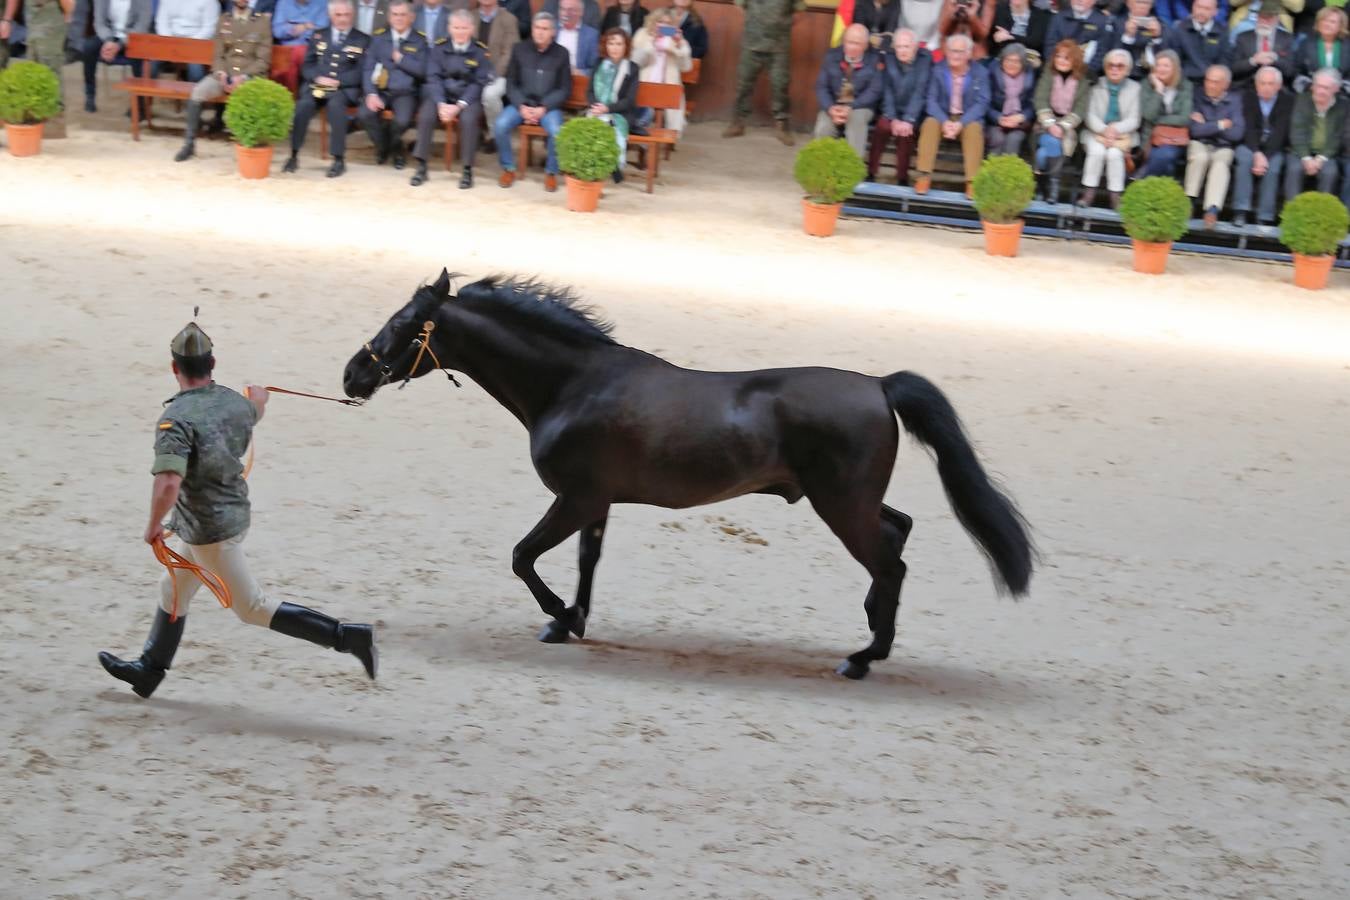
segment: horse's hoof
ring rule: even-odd
[[[554,620],[544,626],[537,637],[540,642],[555,644],[566,643],[569,639],[569,630],[567,625],[558,620]]]
[[[586,617],[578,613],[575,617],[575,620],[569,631],[579,639],[583,639],[586,631]]]
[[[836,668],[835,673],[851,680],[861,680],[869,673],[869,665],[857,663],[851,660],[846,660]]]

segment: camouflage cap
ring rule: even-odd
[[[208,335],[194,322],[190,322],[174,337],[171,343],[171,352],[174,356],[183,357],[192,357],[209,356],[213,350],[213,344]]]

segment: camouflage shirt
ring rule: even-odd
[[[151,474],[174,472],[184,477],[169,527],[188,544],[212,544],[233,538],[249,528],[250,506],[241,459],[246,452],[257,416],[254,404],[233,390],[213,383],[177,393],[168,403],[156,426],[155,453]]]
[[[743,6],[745,14],[742,43],[744,49],[762,52],[769,51],[788,52],[794,13],[805,7],[801,0],[736,0],[737,5]]]

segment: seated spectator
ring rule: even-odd
[[[556,42],[568,52],[572,71],[579,74],[589,75],[597,62],[599,55],[599,32],[597,28],[586,24],[582,21],[582,0],[559,0],[559,16]]]
[[[868,160],[868,180],[876,181],[882,156],[890,140],[895,139],[897,184],[908,184],[909,165],[925,103],[932,64],[931,53],[919,47],[917,36],[909,29],[901,28],[893,36],[892,53],[886,55],[881,114],[875,121]]]
[[[1141,125],[1141,90],[1139,84],[1128,79],[1133,62],[1129,53],[1120,48],[1107,52],[1103,65],[1105,74],[1092,89],[1088,103],[1083,140],[1086,155],[1082,177],[1083,192],[1078,203],[1088,208],[1094,204],[1104,168],[1111,207],[1117,210],[1125,184],[1126,159],[1138,142],[1138,132]]]
[[[1172,26],[1185,20],[1191,12],[1193,7],[1193,0],[1156,0],[1155,7],[1156,14],[1164,24],[1165,28],[1170,30]],[[1215,16],[1221,25],[1228,20],[1229,0],[1217,0]]]
[[[531,37],[532,29],[532,12],[530,0],[501,0],[501,7],[511,13],[516,19],[518,23],[518,40],[526,40]],[[494,68],[500,73],[503,69],[506,61],[494,63]]]
[[[986,130],[986,144],[990,155],[1002,154],[1020,156],[1024,142],[1035,120],[1034,107],[1035,77],[1028,62],[1026,48],[1016,42],[1004,46],[996,65],[990,66],[991,96],[989,110],[987,115],[989,126]]]
[[[434,46],[438,41],[449,38],[449,11],[442,0],[423,0],[414,10],[414,22],[413,27],[427,42],[429,46]]]
[[[72,21],[72,29],[82,14],[90,15],[93,34],[83,38],[80,55],[83,65],[86,112],[96,112],[96,85],[97,66],[101,63],[107,65],[131,66],[134,74],[140,75],[138,62],[125,57],[127,34],[149,32],[153,17],[151,0],[133,0],[128,4],[115,4],[108,0],[87,0],[86,13],[77,12]],[[81,33],[88,29],[80,28]]]
[[[1244,226],[1251,211],[1254,179],[1260,179],[1260,193],[1256,214],[1258,225],[1272,225],[1275,221],[1278,192],[1286,159],[1284,151],[1289,139],[1294,99],[1292,93],[1283,89],[1283,76],[1278,68],[1266,66],[1258,70],[1253,81],[1243,94],[1244,136],[1235,153],[1233,201],[1234,225]]]
[[[844,137],[860,158],[866,158],[869,127],[880,102],[884,85],[885,67],[878,53],[869,47],[869,34],[865,25],[853,22],[845,31],[840,46],[826,51],[816,83],[815,92],[819,109],[814,127],[814,137]]]
[[[982,60],[988,56],[988,39],[992,30],[992,25],[995,8],[995,0],[944,0],[939,19],[938,28],[942,40],[957,34],[969,36],[972,41],[971,60]]]
[[[959,141],[963,162],[966,196],[970,197],[972,183],[984,155],[983,122],[989,110],[990,87],[987,70],[982,66],[971,66],[973,42],[969,35],[955,34],[945,41],[945,59],[935,66],[928,87],[925,109],[928,117],[922,122],[918,144],[916,192],[924,195],[929,189],[941,140]]]
[[[377,165],[382,165],[392,156],[394,170],[402,170],[405,165],[403,134],[413,126],[419,99],[428,75],[429,47],[425,38],[412,29],[414,15],[410,0],[392,0],[387,13],[388,28],[377,28],[364,55],[362,83],[363,100],[357,117],[375,149]],[[474,31],[472,16],[464,9],[451,15],[460,17],[450,25],[451,42],[460,45],[471,44]],[[418,157],[421,174],[425,178],[425,154]],[[392,121],[386,122],[382,116],[386,109],[392,113]]]
[[[637,64],[627,58],[631,47],[630,37],[622,28],[614,27],[603,34],[603,57],[597,65],[588,88],[587,98],[588,102],[587,115],[608,122],[614,129],[619,149],[619,163],[612,175],[615,183],[622,183],[629,132],[629,123],[636,111],[636,98],[640,78]]]
[[[213,38],[221,13],[219,0],[159,0],[155,19],[155,31],[158,35],[208,40]],[[199,64],[187,64],[186,69],[186,79],[195,83],[200,82],[207,74],[206,66]]]
[[[215,30],[214,53],[211,73],[206,75],[195,84],[186,107],[186,124],[185,142],[174,158],[177,162],[185,161],[194,155],[196,137],[204,104],[225,97],[250,78],[266,78],[270,72],[272,38],[270,16],[249,12],[249,0],[233,0],[233,9],[221,17]]]
[[[603,19],[602,11],[597,0],[584,0],[579,20],[584,24],[598,31]],[[560,0],[546,0],[540,11],[548,12],[555,17],[555,23],[560,24],[562,20]]]
[[[1193,0],[1190,17],[1172,24],[1166,39],[1166,47],[1176,51],[1182,62],[1183,76],[1196,85],[1203,80],[1209,67],[1215,65],[1226,65],[1230,62],[1231,48],[1227,33],[1214,17],[1217,9],[1216,0]]]
[[[1339,170],[1338,158],[1343,150],[1348,107],[1350,103],[1339,96],[1342,80],[1338,70],[1328,67],[1314,73],[1308,90],[1297,97],[1292,114],[1289,155],[1285,165],[1284,195],[1287,200],[1302,192],[1308,180],[1315,179],[1316,190],[1334,194]]]
[[[502,172],[498,184],[505,189],[511,187],[516,178],[516,165],[511,136],[522,123],[537,125],[545,129],[547,148],[545,191],[556,191],[558,170],[555,139],[563,121],[562,107],[571,93],[571,64],[568,52],[555,41],[555,21],[552,15],[541,11],[533,16],[530,40],[518,42],[513,49],[506,73],[508,105],[493,125]]]
[[[852,22],[864,26],[868,33],[868,41],[871,48],[883,54],[890,54],[894,33],[899,26],[900,6],[899,0],[856,0]]]
[[[304,82],[296,103],[291,135],[291,154],[282,171],[290,174],[298,169],[298,154],[304,143],[311,118],[320,107],[324,108],[329,127],[329,151],[333,161],[327,173],[328,178],[340,177],[345,171],[345,146],[348,128],[347,108],[359,105],[361,101],[364,57],[372,37],[354,29],[354,6],[352,0],[330,0],[325,14],[331,25],[312,31],[301,70]]]
[[[1326,5],[1317,13],[1314,25],[1314,33],[1308,35],[1296,52],[1295,72],[1296,76],[1295,90],[1301,92],[1305,90],[1314,73],[1325,68],[1335,69],[1344,81],[1350,78],[1350,41],[1347,37],[1347,10]]]
[[[297,93],[302,74],[301,69],[306,57],[309,43],[317,30],[327,28],[330,24],[327,0],[278,0],[272,19],[274,45],[291,47],[290,56],[284,65],[272,74],[275,79]]]
[[[1116,22],[1117,45],[1130,53],[1134,60],[1131,77],[1142,82],[1148,75],[1158,54],[1163,50],[1166,33],[1164,24],[1153,12],[1153,0],[1128,0],[1128,5],[1124,15]]]
[[[419,186],[428,180],[427,163],[431,152],[435,126],[438,121],[449,127],[457,122],[462,171],[459,189],[470,189],[473,185],[473,167],[479,144],[480,127],[483,111],[482,97],[488,86],[494,82],[496,75],[489,53],[481,42],[474,41],[478,16],[462,8],[450,14],[450,40],[436,43],[429,49],[424,86],[417,116],[417,138],[413,154],[418,166],[409,184]],[[499,10],[500,22],[514,42],[517,33],[512,16]],[[395,0],[390,12],[391,22],[399,0]]]
[[[684,39],[689,42],[693,59],[703,59],[708,52],[709,42],[708,30],[700,15],[692,7],[693,0],[674,0],[671,9],[674,15],[674,24],[679,28]]]
[[[373,37],[378,29],[385,29],[389,28],[388,17],[388,0],[355,0],[355,16],[354,25],[355,29]]]
[[[489,131],[502,111],[506,88],[505,72],[513,48],[519,40],[519,25],[514,14],[496,0],[477,0],[478,12],[477,41],[486,47],[493,71],[493,80],[482,89],[481,99],[484,128]],[[485,148],[490,152],[496,152],[495,143],[490,136]]]
[[[916,36],[921,47],[935,54],[941,50],[942,42],[939,31],[939,20],[944,8],[944,0],[905,0],[901,5],[899,20],[900,27],[911,30]]]
[[[641,68],[641,81],[675,85],[682,84],[682,74],[692,68],[692,47],[675,23],[674,13],[666,8],[649,12],[642,29],[632,38],[631,59]],[[665,111],[664,126],[682,134],[685,124],[683,96],[679,108]],[[641,116],[644,125],[651,120],[650,110]]]
[[[631,38],[632,34],[642,26],[647,10],[636,0],[619,0],[606,10],[599,27],[602,35],[614,28],[618,28]]]
[[[1094,76],[1100,74],[1103,56],[1115,43],[1114,22],[1104,13],[1094,8],[1093,0],[1069,0],[1054,17],[1048,30],[1045,46],[1042,50],[1042,58],[1047,58],[1055,46],[1065,39],[1072,39],[1082,47],[1084,61],[1089,73]]]
[[[1193,88],[1190,82],[1182,77],[1180,60],[1175,51],[1163,49],[1156,57],[1152,72],[1142,84],[1141,97],[1141,143],[1146,160],[1137,177],[1162,176],[1173,177],[1190,143],[1191,115],[1193,111]]]
[[[1059,203],[1062,167],[1064,160],[1073,156],[1078,142],[1078,130],[1085,117],[1090,86],[1081,46],[1071,39],[1063,39],[1054,49],[1049,64],[1039,79],[1033,99],[1036,117],[1036,147],[1034,157],[1034,167],[1037,174],[1045,177],[1045,198],[1052,203]]]
[[[1294,41],[1292,35],[1280,28],[1280,0],[1262,0],[1254,28],[1245,30],[1234,38],[1232,70],[1235,90],[1242,90],[1249,85],[1257,70],[1265,66],[1272,66],[1279,70],[1284,81],[1291,83],[1295,76]]]
[[[1236,37],[1256,27],[1256,22],[1265,0],[1232,0],[1230,13],[1227,17],[1231,37],[1236,43]],[[1303,11],[1306,0],[1276,0],[1274,14],[1280,27],[1290,34],[1294,33],[1294,15]]]
[[[1034,6],[1030,0],[1000,0],[996,6],[989,41],[989,55],[997,58],[1005,46],[1012,43],[1018,43],[1039,53],[1045,47],[1053,15],[1048,9]]]
[[[1185,180],[1186,193],[1193,201],[1200,200],[1205,228],[1213,228],[1225,203],[1230,182],[1235,148],[1242,141],[1244,126],[1241,97],[1230,90],[1232,77],[1227,66],[1215,65],[1208,70],[1203,82],[1203,90],[1193,98]]]

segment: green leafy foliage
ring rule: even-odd
[[[1316,192],[1305,192],[1288,201],[1283,208],[1280,220],[1281,241],[1294,252],[1308,256],[1332,255],[1350,227],[1350,213],[1342,202],[1332,194]]]
[[[1135,240],[1156,243],[1171,243],[1186,233],[1192,205],[1180,184],[1172,178],[1164,176],[1152,176],[1135,181],[1127,187],[1121,199],[1119,214],[1128,235]]]
[[[994,224],[1009,224],[1015,222],[1033,198],[1035,187],[1034,174],[1030,165],[1019,157],[1008,155],[995,155],[984,160],[973,182],[973,201],[983,220]]]
[[[577,117],[566,122],[559,131],[556,141],[559,168],[565,173],[581,181],[594,182],[601,181],[615,171],[619,164],[619,151],[614,128],[599,118]]]
[[[843,138],[817,138],[805,145],[797,155],[794,167],[794,177],[812,202],[822,204],[839,203],[849,197],[858,183],[866,176],[866,165]]]
[[[56,75],[44,65],[30,61],[19,61],[0,72],[0,120],[17,125],[27,125],[40,123],[57,115],[60,110],[60,85]]]
[[[294,113],[294,99],[286,87],[268,79],[257,78],[246,81],[230,94],[225,109],[225,123],[237,142],[244,147],[266,146],[281,141],[289,135]]]

